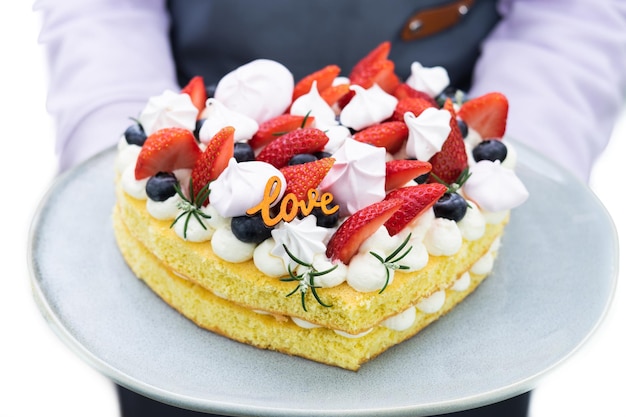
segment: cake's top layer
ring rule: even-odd
[[[306,291],[348,283],[357,292],[382,291],[393,281],[394,272],[422,269],[430,256],[449,256],[458,251],[463,240],[480,239],[486,223],[497,223],[529,196],[514,171],[515,151],[504,139],[508,106],[507,98],[497,92],[468,100],[463,92],[451,88],[445,68],[425,68],[417,62],[411,66],[412,75],[404,82],[395,75],[393,63],[387,59],[390,45],[386,41],[357,63],[347,77],[341,76],[341,69],[331,64],[295,83],[289,70],[275,61],[255,60],[222,77],[210,98],[202,78],[196,77],[180,92],[167,91],[150,99],[135,125],[129,127],[120,143],[117,167],[125,191],[133,197],[147,200],[147,210],[158,220],[170,220],[175,231],[183,240],[209,241],[216,255],[230,262],[252,261],[264,274],[295,281],[304,302]]]

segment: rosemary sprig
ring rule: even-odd
[[[449,184],[444,181],[435,174],[431,172],[430,175],[438,182],[444,185],[448,188],[447,193],[456,193],[465,183],[469,178],[471,176],[471,172],[469,171],[469,167],[466,167],[459,175],[455,181],[451,184]]]
[[[292,254],[287,247],[283,243],[283,247],[290,258],[296,263],[303,267],[308,268],[303,273],[296,275],[289,264],[288,269],[289,277],[280,279],[284,282],[290,282],[297,281],[298,283],[294,290],[285,296],[289,297],[299,291],[300,293],[302,307],[304,311],[308,311],[306,307],[306,295],[309,289],[318,303],[325,307],[332,307],[332,305],[324,303],[318,295],[317,288],[321,288],[315,285],[315,278],[329,273],[336,269],[338,265],[323,271],[318,271],[312,264],[302,261]]]
[[[385,268],[386,276],[385,284],[378,293],[381,294],[385,290],[389,283],[390,275],[390,270],[406,270],[410,268],[405,265],[404,266],[397,263],[409,254],[408,253],[412,250],[413,246],[408,247],[403,253],[401,253],[407,245],[411,236],[411,232],[409,234],[399,247],[394,250],[390,255],[383,259],[380,255],[370,250],[370,254],[380,261]]]
[[[176,193],[181,197],[181,201],[178,204],[178,208],[183,211],[174,220],[170,226],[171,229],[183,216],[185,219],[183,231],[183,238],[186,239],[189,222],[192,216],[196,219],[203,229],[207,231],[207,229],[202,219],[209,219],[212,217],[201,210],[204,203],[210,194],[209,183],[202,187],[196,195],[193,189],[193,182],[190,177],[189,186],[189,197],[185,196],[181,189],[179,183],[174,186]]]

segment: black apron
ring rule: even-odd
[[[495,26],[499,19],[494,0],[304,0],[168,0],[168,7],[171,14],[171,43],[180,85],[185,85],[193,75],[202,75],[207,84],[215,84],[222,76],[241,65],[258,58],[274,59],[289,68],[297,81],[302,77],[329,64],[341,66],[342,75],[348,75],[353,65],[371,50],[384,41],[392,41],[390,59],[396,63],[396,73],[404,80],[410,73],[411,62],[418,61],[425,66],[441,65],[447,69],[453,86],[466,89],[471,81],[473,67],[479,54],[481,42]],[[417,35],[435,26],[434,33],[414,40],[402,40],[402,34],[414,27]]]

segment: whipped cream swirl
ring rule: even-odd
[[[239,67],[226,75],[218,82],[214,96],[218,100],[231,110],[245,115],[261,123],[283,113],[291,104],[294,86],[294,79],[292,73],[283,65],[275,61],[266,59],[257,59]]]
[[[451,113],[445,109],[427,108],[417,116],[410,112],[404,113],[404,120],[407,125],[409,132],[406,148],[406,152],[409,157],[424,161],[428,161],[433,155],[440,151],[451,130],[450,125]]]
[[[411,74],[405,82],[413,89],[427,93],[430,97],[435,97],[438,95],[449,85],[450,81],[446,68],[440,66],[430,67],[424,67],[420,62],[413,62],[411,66]]]
[[[254,119],[229,109],[217,100],[213,98],[209,98],[206,102],[206,106],[201,117],[205,119],[199,132],[199,137],[202,143],[206,144],[223,128],[227,126],[231,126],[235,128],[234,137],[235,142],[241,142],[250,139],[258,129],[259,125]]]
[[[149,135],[161,129],[171,127],[181,127],[193,131],[195,128],[198,111],[192,102],[190,96],[187,94],[176,93],[170,90],[166,90],[160,95],[151,97],[146,106],[141,113],[138,119],[147,135]]]
[[[220,215],[224,217],[233,217],[245,215],[247,210],[259,204],[263,199],[266,186],[269,179],[274,176],[279,177],[282,186],[276,203],[282,196],[286,188],[286,181],[282,173],[270,164],[259,161],[248,161],[239,163],[232,157],[228,165],[219,177],[210,184],[210,201]]]
[[[320,190],[330,192],[334,195],[334,200],[340,207],[340,215],[344,216],[352,214],[369,205],[382,200],[385,196],[385,161],[386,153],[384,148],[376,147],[348,138],[333,156],[336,161],[320,185]]]
[[[512,209],[522,204],[528,198],[529,194],[524,185],[513,170],[503,167],[498,160],[494,162],[487,160],[483,160],[476,163],[471,170],[471,175],[463,187],[463,192],[467,197],[473,201],[482,209],[489,212],[498,212]]]
[[[355,85],[350,86],[350,89],[356,93],[340,113],[340,124],[356,130],[360,130],[364,128],[383,121],[392,115],[399,100],[383,90],[376,84],[368,89]]]
[[[290,222],[282,222],[271,232],[272,236],[275,241],[275,245],[271,252],[272,255],[282,258],[285,265],[290,265],[293,271],[298,265],[289,255],[286,251],[284,246],[286,246],[293,256],[305,263],[311,264],[314,260],[315,255],[325,253],[327,247],[323,242],[329,229],[317,226],[315,216],[310,215],[300,219],[296,218]]]

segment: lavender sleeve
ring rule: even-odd
[[[175,79],[175,72],[168,39],[168,19],[163,0],[142,1],[138,0],[37,0],[33,9],[41,14],[40,42],[45,46],[48,54],[49,84],[47,107],[56,124],[56,150],[59,155],[59,170],[64,170],[105,148],[117,142],[125,128],[131,123],[130,118],[138,116],[148,97],[167,88],[173,89],[178,88]]]
[[[508,96],[510,105],[507,134],[549,156],[583,180],[588,180],[593,162],[607,144],[617,117],[623,105],[626,88],[626,3],[622,1],[598,0],[507,0],[500,3],[503,19],[485,43],[482,55],[476,67],[474,84],[470,92],[474,96],[490,91],[500,91]]]

